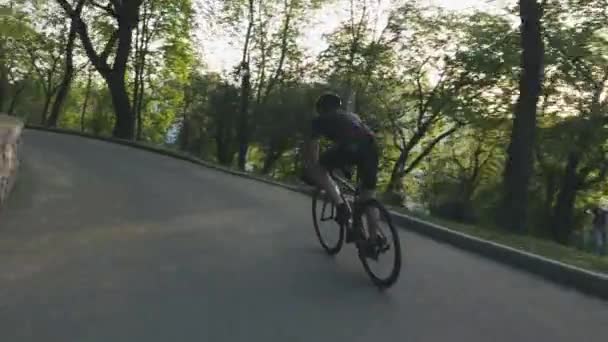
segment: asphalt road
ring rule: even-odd
[[[406,258],[401,279],[389,292],[378,292],[370,283],[350,245],[335,260],[325,256],[318,246],[311,223],[309,199],[301,194],[214,171],[144,151],[76,137],[29,131],[25,135],[24,160],[18,186],[0,218],[0,341],[24,341],[129,342],[142,341],[378,341],[534,341],[608,341],[608,303],[553,284],[526,273],[402,230]]]

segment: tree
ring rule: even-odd
[[[0,6],[0,112],[4,109],[8,103],[7,113],[12,115],[14,111],[21,94],[29,82],[30,75],[32,71],[28,59],[26,48],[34,34],[29,18],[26,13],[11,5],[7,6]]]
[[[219,164],[231,166],[239,146],[234,138],[237,127],[239,108],[239,89],[223,80],[219,75],[210,73],[203,75],[196,72],[192,72],[189,85],[185,90],[185,98],[180,131],[178,139],[182,149],[198,155],[206,159],[210,159],[209,153]]]
[[[507,152],[507,159],[504,171],[504,186],[503,213],[500,224],[507,229],[519,232],[525,231],[527,222],[529,189],[530,179],[532,175],[534,159],[533,154],[536,132],[536,117],[537,105],[541,89],[544,68],[543,64],[544,48],[541,19],[546,1],[539,3],[535,0],[520,0],[519,7],[521,22],[521,46],[522,50],[521,65],[522,73],[520,77],[519,96],[515,108],[511,139]]]
[[[312,9],[317,8],[321,2],[317,0],[277,0],[271,1],[249,0],[232,0],[223,2],[222,7],[224,13],[223,22],[227,23],[228,29],[233,30],[241,37],[241,60],[234,73],[240,81],[240,111],[236,136],[239,147],[239,153],[237,164],[240,169],[244,169],[247,163],[247,156],[256,128],[256,118],[264,107],[268,98],[275,91],[280,91],[280,86],[289,73],[288,66],[295,72],[301,55],[296,41],[299,35],[299,26],[306,21],[306,13]],[[273,22],[281,23],[273,26]],[[241,32],[242,27],[247,28]]]
[[[57,0],[66,13],[73,21],[85,51],[91,63],[104,79],[110,92],[116,120],[112,135],[118,138],[133,139],[135,135],[135,121],[134,108],[128,93],[125,80],[128,61],[132,46],[132,33],[137,24],[139,9],[143,0],[110,0],[104,5],[91,1],[91,5],[100,10],[103,14],[112,18],[116,21],[117,25],[107,40],[101,53],[95,48],[87,25],[78,11],[71,6],[67,0]],[[116,46],[112,66],[108,62],[108,58]]]
[[[377,86],[376,82],[385,78],[390,78],[397,68],[393,47],[396,42],[395,37],[390,37],[390,27],[394,13],[389,14],[389,23],[378,32],[377,28],[382,24],[379,19],[384,13],[380,3],[366,0],[348,0],[348,16],[345,20],[328,38],[329,47],[321,53],[318,73],[334,88],[339,89],[346,99],[348,109],[365,115],[364,102],[369,102],[368,95],[370,87]]]
[[[192,3],[188,0],[173,1],[163,0],[144,0],[140,8],[138,24],[135,29],[134,49],[131,64],[133,75],[131,83],[133,103],[136,120],[136,139],[140,140],[144,139],[146,106],[150,101],[146,99],[146,95],[150,96],[152,91],[163,91],[156,84],[162,77],[166,83],[181,83],[185,82],[187,72],[193,59],[190,47],[190,32],[193,20]]]
[[[606,3],[574,3],[554,3],[546,8],[547,22],[545,32],[547,51],[547,77],[541,109],[540,132],[536,150],[536,157],[542,177],[544,197],[542,208],[542,224],[554,240],[566,244],[577,225],[575,221],[577,204],[581,202],[579,195],[591,193],[605,181],[607,164],[606,148],[605,143],[608,138],[603,127],[608,121],[604,118],[608,103],[604,97],[608,75],[608,62],[605,56],[608,46],[608,41],[600,34],[606,21],[601,14]],[[561,15],[566,11],[582,19],[575,25]]]
[[[288,151],[295,148],[300,137],[302,129],[306,124],[306,120],[310,118],[310,104],[314,99],[314,95],[319,91],[314,85],[304,84],[290,84],[283,87],[267,99],[266,104],[257,119],[259,127],[256,133],[257,135],[256,140],[261,143],[264,154],[264,158],[261,167],[261,173],[268,174],[272,172],[276,164],[283,156]]]
[[[87,112],[89,101],[91,94],[92,83],[93,73],[90,67],[88,67],[87,70],[87,78],[84,97],[80,114],[80,128],[81,132],[85,132],[85,116]]]
[[[513,37],[508,22],[497,17],[479,13],[469,17],[462,17],[446,15],[437,10],[430,13],[407,6],[398,10],[390,24],[391,32],[399,42],[403,65],[408,65],[400,78],[405,87],[399,92],[389,119],[394,144],[399,151],[387,187],[388,193],[398,193],[402,191],[403,178],[417,167],[422,160],[442,141],[470,122],[494,116],[504,109],[504,100],[509,98],[509,75]],[[489,101],[483,98],[482,93],[495,101]],[[429,137],[432,131],[438,132]],[[434,73],[435,79],[430,79]]]
[[[76,21],[71,20],[66,44],[64,50],[64,63],[63,78],[59,86],[52,106],[50,115],[45,123],[48,126],[55,127],[59,118],[60,112],[68,94],[74,74],[74,65],[73,60],[74,48],[74,44],[76,36]],[[78,16],[80,16],[85,0],[80,0],[77,5],[75,11]]]
[[[60,87],[61,63],[61,58],[63,54],[62,47],[64,44],[63,40],[65,31],[65,26],[58,22],[59,18],[51,15],[47,22],[59,31],[55,33],[38,32],[34,33],[29,43],[25,48],[29,57],[29,63],[37,76],[38,82],[43,90],[44,100],[44,104],[40,113],[40,124],[45,126],[47,119],[47,115],[53,99]]]

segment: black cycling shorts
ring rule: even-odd
[[[375,190],[377,185],[377,177],[379,160],[377,144],[372,137],[345,143],[339,143],[332,146],[321,154],[320,159],[320,164],[328,170],[332,170],[350,166],[356,166],[358,174],[361,184],[362,190]]]

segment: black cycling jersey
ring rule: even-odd
[[[363,188],[367,190],[375,190],[377,183],[378,161],[378,151],[373,133],[369,127],[364,124],[357,114],[341,111],[335,113],[320,116],[312,120],[312,137],[317,138],[323,136],[336,143],[320,155],[320,164],[329,170],[351,165],[357,166],[359,176]]]
[[[369,127],[365,125],[358,115],[349,112],[341,111],[335,112],[337,113],[318,116],[312,120],[312,137],[318,137],[323,136],[336,143],[345,143],[358,140],[368,137],[373,137],[373,133]]]

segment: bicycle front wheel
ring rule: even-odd
[[[344,237],[344,227],[340,225],[335,221],[336,213],[336,208],[325,193],[325,192],[317,190],[313,196],[312,201],[312,212],[315,231],[319,241],[324,250],[330,255],[335,255],[340,251],[343,245]]]
[[[379,220],[377,230],[377,243],[371,246],[367,246],[365,251],[359,249],[359,257],[366,272],[377,286],[381,288],[387,288],[393,285],[398,279],[400,273],[402,262],[402,254],[400,241],[398,233],[392,222],[392,218],[390,214],[381,203],[376,200],[372,199],[362,203],[357,213],[365,235],[369,237],[369,224],[365,213],[371,210],[376,210],[379,215]]]

